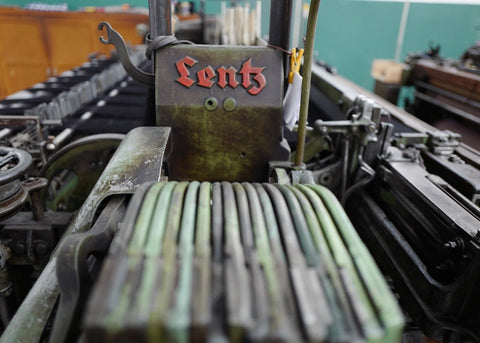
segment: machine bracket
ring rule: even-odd
[[[106,22],[101,22],[98,26],[98,30],[102,31],[105,27],[107,35],[107,40],[101,35],[100,40],[104,45],[112,44],[114,45],[118,54],[121,63],[127,72],[133,79],[146,85],[153,88],[155,85],[155,78],[154,74],[144,72],[134,65],[130,59],[126,45],[126,44],[122,37],[118,32],[114,30],[110,24]]]

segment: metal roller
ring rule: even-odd
[[[86,342],[251,342],[333,342],[360,341],[379,342],[400,340],[403,318],[392,294],[335,197],[327,189],[314,185],[294,185],[235,183],[164,182],[151,185],[141,205],[129,210],[123,229],[114,240],[111,251],[90,299],[85,319]]]

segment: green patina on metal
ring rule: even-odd
[[[329,309],[323,307],[321,308],[312,303],[310,299],[318,299],[323,296],[319,280],[315,275],[315,270],[309,266],[308,259],[311,264],[314,258],[311,246],[308,247],[309,251],[302,250],[302,239],[306,240],[307,237],[303,231],[303,238],[300,237],[296,227],[294,217],[299,213],[290,213],[295,207],[289,207],[290,203],[294,203],[288,192],[288,186],[275,184],[276,185],[263,184],[270,196],[279,220],[280,231],[283,238],[284,248],[287,254],[288,262],[288,267],[292,290],[298,311],[298,316],[308,341],[317,342],[323,341],[328,337],[327,330],[329,319]]]
[[[193,182],[188,185],[183,208],[179,240],[178,245],[179,249],[178,253],[179,257],[178,280],[173,302],[173,307],[168,313],[166,324],[168,332],[168,336],[177,342],[188,342],[189,337],[190,313],[191,291],[193,267],[194,238],[196,222],[197,198],[198,189],[200,185],[199,182]]]
[[[61,209],[71,209],[78,208],[79,205],[72,198],[72,194],[75,194],[75,190],[78,190],[79,180],[77,174],[70,172],[66,179],[63,180],[61,188],[56,191],[54,197],[51,199],[47,199],[45,202],[46,207],[54,211],[58,211]],[[85,189],[85,185],[82,185],[84,189]]]
[[[332,229],[335,229],[328,213],[325,211],[317,217],[318,207],[325,209],[322,202],[318,197],[308,197],[297,189],[293,187],[289,189],[295,194],[303,211],[311,236],[312,241],[315,245],[319,254],[319,263],[317,266],[317,270],[326,294],[326,300],[329,304],[332,314],[333,319],[330,325],[329,331],[331,337],[340,341],[347,341],[351,339],[347,333],[354,327],[352,312],[342,287],[340,278],[338,274],[338,270],[322,232],[322,228],[325,224],[330,225]],[[297,188],[304,190],[304,186],[296,185]],[[321,226],[319,220],[320,216],[324,225]],[[306,188],[305,193],[313,191]]]
[[[307,186],[314,189],[318,193],[330,212],[335,223],[349,252],[353,259],[359,274],[362,276],[362,281],[375,309],[375,312],[378,313],[385,330],[381,341],[394,341],[402,332],[404,320],[397,303],[391,293],[385,281],[368,251],[358,235],[345,212],[334,195],[327,188]]]
[[[124,325],[124,319],[128,314],[130,310],[130,299],[133,297],[137,290],[137,285],[139,284],[141,269],[139,266],[141,263],[142,257],[137,255],[129,258],[125,260],[124,268],[126,271],[124,278],[121,282],[120,287],[115,287],[117,290],[117,296],[116,311],[110,313],[105,319],[105,323],[109,329],[109,341],[114,343],[117,335],[121,335]]]
[[[301,334],[293,324],[296,319],[296,313],[294,297],[288,284],[290,283],[289,277],[287,260],[282,245],[282,241],[276,216],[272,201],[264,187],[259,184],[253,184],[261,205],[262,210],[265,223],[265,228],[270,246],[272,262],[272,267],[275,274],[277,285],[270,285],[270,293],[277,292],[271,295],[273,305],[274,303],[278,312],[272,314],[272,330],[277,330],[279,339],[285,339],[285,341],[299,341]],[[259,205],[255,204],[254,208],[258,209]],[[247,183],[243,185],[247,188]]]
[[[208,329],[208,325],[212,317],[210,300],[211,296],[211,248],[210,244],[212,216],[210,204],[211,196],[211,184],[207,182],[203,182],[200,186],[198,198],[195,239],[195,251],[194,280],[195,286],[192,291],[192,321],[193,333],[201,337],[206,337]]]
[[[156,125],[172,127],[172,146],[173,152],[168,159],[170,177],[177,180],[220,181],[266,181],[268,176],[268,161],[277,160],[289,160],[289,150],[282,145],[283,83],[282,53],[266,47],[231,47],[227,48],[215,46],[177,46],[160,49],[156,54]],[[240,73],[242,65],[251,58],[251,66],[265,78],[265,87],[256,95],[251,95],[243,85],[244,79]],[[193,85],[186,87],[178,81],[180,75],[176,63],[187,57],[197,62],[186,67]],[[217,70],[221,68],[236,68],[235,80],[237,86],[219,86],[220,77]],[[209,87],[199,85],[199,75],[205,67],[210,67],[214,76],[208,81],[213,84]],[[250,87],[258,87],[257,74],[248,74]],[[226,83],[234,79],[226,76]]]
[[[256,300],[252,302],[251,311],[252,321],[250,331],[250,335],[254,337],[262,337],[269,329],[270,313],[269,308],[267,283],[262,266],[262,262],[260,254],[260,250],[256,249],[256,244],[255,235],[252,226],[252,213],[250,209],[249,202],[245,188],[239,183],[232,183],[235,194],[240,224],[240,229],[244,254],[251,285],[251,297]]]
[[[159,291],[155,293],[152,299],[154,306],[149,320],[148,331],[149,340],[153,342],[162,342],[169,337],[165,337],[165,328],[163,324],[165,322],[172,299],[171,295],[178,276],[176,260],[178,248],[176,244],[180,227],[183,201],[188,182],[181,182],[175,184],[169,205],[168,214],[163,240],[161,243],[161,253],[163,260],[162,277],[160,280]]]
[[[176,182],[168,182],[164,187],[160,193],[156,202],[148,232],[148,236],[142,248],[143,253],[147,256],[152,257],[161,257],[163,246],[163,237],[167,229],[167,221],[169,208]]]
[[[271,217],[272,212],[268,217],[269,222],[266,221],[267,216],[264,216],[257,190],[264,190],[260,188],[255,189],[253,185],[245,183],[242,185],[247,192],[252,222],[252,228],[255,238],[255,247],[258,252],[259,260],[266,278],[270,308],[269,313],[270,318],[269,323],[270,330],[278,333],[278,337],[286,338],[294,336],[289,321],[288,312],[283,298],[284,294],[283,287],[286,280],[282,278],[284,273],[277,273],[275,266],[275,259],[270,242],[268,234],[267,227],[271,225],[276,227],[276,219]],[[270,205],[269,210],[273,210]]]
[[[148,234],[154,210],[158,195],[164,185],[162,183],[158,183],[151,187],[146,196],[136,222],[135,227],[132,238],[129,243],[128,251],[129,255],[137,255],[143,251],[143,247]]]
[[[383,330],[375,315],[374,309],[369,304],[369,297],[362,285],[362,282],[357,273],[356,269],[349,252],[348,246],[345,246],[343,241],[344,237],[337,232],[340,228],[336,225],[325,232],[331,248],[336,260],[338,268],[344,268],[348,273],[348,280],[343,279],[343,282],[350,283],[351,287],[349,297],[352,302],[357,320],[361,322],[367,339],[370,342],[382,341],[383,337]],[[338,202],[336,202],[337,206],[329,205],[333,201],[330,197],[322,201],[332,216],[337,212],[343,210]],[[313,186],[312,189],[317,192],[323,191],[323,187]],[[330,228],[327,225],[325,229]],[[341,276],[345,277],[345,273]]]
[[[306,259],[309,266],[314,266],[319,264],[317,252],[312,240],[309,232],[307,223],[303,214],[301,206],[289,187],[285,185],[275,185],[281,191],[284,196],[290,210],[288,211],[291,213],[295,226],[296,231],[299,238],[300,243],[305,253]]]
[[[402,316],[379,271],[369,258],[363,257],[367,252],[349,224],[339,204],[321,186],[236,183],[167,182],[153,185],[144,194],[142,206],[138,205],[135,213],[127,211],[135,220],[127,218],[128,224],[139,231],[124,235],[129,244],[116,244],[97,285],[87,317],[86,335],[90,341],[127,342],[174,342],[207,341],[216,335],[229,342],[243,342],[249,338],[261,341],[292,342],[355,341],[382,342],[396,340],[401,336]],[[146,209],[152,210],[150,217],[141,213]],[[141,249],[132,254],[132,246]]]
[[[70,211],[77,210],[82,205],[105,168],[109,160],[125,136],[118,134],[98,134],[80,139],[60,150],[50,158],[48,163],[44,166],[40,172],[40,176],[52,180],[62,172],[66,172],[70,173],[68,181],[64,182],[59,185],[59,189],[50,191],[52,198],[47,200],[48,207],[56,211],[60,202],[65,210]],[[48,194],[46,191],[42,191],[42,197]]]
[[[229,331],[229,337],[232,342],[241,342],[246,328],[251,325],[251,309],[249,280],[249,276],[246,267],[244,252],[242,246],[240,234],[240,224],[238,218],[238,213],[232,185],[226,182],[222,182],[222,187],[224,218],[225,248],[225,254],[230,257],[226,262],[226,301]]]

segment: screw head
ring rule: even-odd
[[[226,98],[223,103],[223,107],[225,111],[233,111],[236,107],[237,104],[235,99],[233,98]]]

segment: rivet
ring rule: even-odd
[[[235,99],[231,98],[226,98],[223,103],[223,107],[225,111],[233,111],[236,107],[237,104]]]

